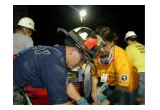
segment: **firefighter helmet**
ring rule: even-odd
[[[58,28],[58,31],[62,31],[63,32],[68,36],[66,37],[72,39],[73,42],[71,43],[75,46],[80,50],[81,53],[82,51],[82,54],[87,61],[93,61],[94,58],[97,54],[101,46],[102,47],[104,44],[104,42],[100,36],[96,35],[94,31],[91,29],[87,27],[80,27],[76,28],[72,30],[69,32],[68,32],[62,28]]]

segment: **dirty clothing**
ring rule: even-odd
[[[40,46],[31,47],[24,50],[18,53],[17,57],[13,62],[13,84],[18,86],[22,88],[26,87],[41,88],[46,88],[48,95],[48,99],[49,97],[50,104],[60,104],[68,102],[68,99],[66,95],[66,86],[68,83],[68,76],[65,61],[65,47],[63,46],[46,46],[38,45]]]
[[[31,37],[24,35],[21,33],[14,33],[13,36],[13,55],[14,55],[21,51],[22,50],[23,50],[29,47],[33,47],[34,43],[33,45],[33,41]]]

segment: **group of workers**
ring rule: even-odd
[[[122,48],[116,45],[117,37],[115,33],[108,27],[100,27],[93,31],[92,29],[85,27],[78,27],[70,31],[69,32],[62,28],[58,28],[58,31],[64,33],[66,37],[64,41],[65,45],[61,46],[46,46],[42,45],[34,46],[31,36],[33,31],[35,31],[35,24],[33,20],[28,17],[21,18],[18,23],[18,28],[13,35],[13,53],[14,57],[13,64],[13,105],[21,105],[26,104],[25,94],[24,89],[25,87],[40,88],[45,88],[47,92],[50,105],[51,104],[65,104],[72,105],[73,103],[68,100],[68,97],[75,101],[77,105],[88,105],[92,104],[109,105],[132,105],[145,104],[145,68],[144,63],[145,47],[137,41],[137,36],[134,31],[128,31],[125,36],[125,41],[128,45],[125,50]],[[86,62],[90,67],[89,72],[90,74],[88,80],[92,81],[91,82],[91,91],[90,95],[93,101],[92,103],[89,103],[88,98],[80,95],[74,86],[69,80],[67,72],[70,69],[72,69],[78,66],[82,66]]]

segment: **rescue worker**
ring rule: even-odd
[[[67,38],[65,40],[65,46],[46,46],[38,45],[40,46],[31,47],[19,52],[13,62],[13,74],[14,96],[18,95],[23,96],[23,92],[24,87],[42,88],[46,88],[47,91],[50,104],[70,104],[72,103],[68,101],[67,93],[71,99],[75,100],[78,105],[86,105],[88,104],[85,98],[81,97],[71,82],[69,82],[67,71],[68,69],[72,69],[78,65],[82,65],[85,61],[89,61],[91,62],[99,49],[101,45],[97,37],[92,30],[86,27],[78,27],[68,32],[62,28],[58,28],[58,31],[65,33]],[[17,100],[15,96],[14,99],[14,104],[23,104],[26,102],[23,100]]]
[[[139,82],[138,97],[140,97],[136,99],[142,104],[144,104],[145,100],[144,101],[145,95],[145,46],[142,44],[138,42],[137,41],[137,36],[135,32],[133,31],[128,31],[125,35],[125,42],[126,42],[128,46],[125,49],[125,50],[130,58],[131,58],[132,61],[135,65],[137,67],[140,79],[139,78]]]
[[[117,104],[118,105],[132,105],[136,104],[136,97],[138,90],[138,83],[139,79],[138,72],[136,68],[130,60],[125,51],[120,47],[119,47],[115,44],[117,39],[117,37],[112,30],[108,27],[101,27],[97,29],[97,34],[103,38],[105,42],[104,47],[101,48],[100,51],[97,56],[94,60],[95,67],[94,69],[92,65],[91,71],[92,77],[92,94],[91,92],[92,97],[96,104],[97,102],[98,104],[97,94],[99,94],[99,89],[96,87],[106,83],[108,86],[105,93],[103,94],[107,97],[106,99],[102,101],[102,105],[109,105],[107,104],[113,105]],[[103,97],[99,97],[102,99],[103,99]]]
[[[31,37],[34,30],[35,32],[35,24],[33,20],[31,18],[27,17],[24,17],[20,19],[17,25],[18,25],[18,28],[16,29],[16,33],[13,34],[13,55],[17,54],[18,52],[25,49],[29,47],[33,47],[34,44],[32,39]]]

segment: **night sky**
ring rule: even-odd
[[[114,32],[116,32],[119,37],[117,44],[123,48],[127,45],[125,44],[124,40],[124,36],[126,32],[130,30],[135,31],[135,32],[138,36],[138,41],[143,44],[145,44],[145,6],[143,5],[29,5],[28,8],[28,16],[32,18],[35,22],[35,26],[36,32],[34,32],[32,37],[35,45],[51,45],[58,44],[63,45],[63,41],[65,37],[63,34],[58,34],[57,31],[57,27],[61,27],[69,31],[74,28],[81,26],[85,26],[90,28],[94,30],[99,26],[107,26],[111,28]],[[87,11],[87,16],[83,23],[80,22],[79,10],[81,10],[82,9],[86,9]],[[15,11],[13,14],[16,13]]]

